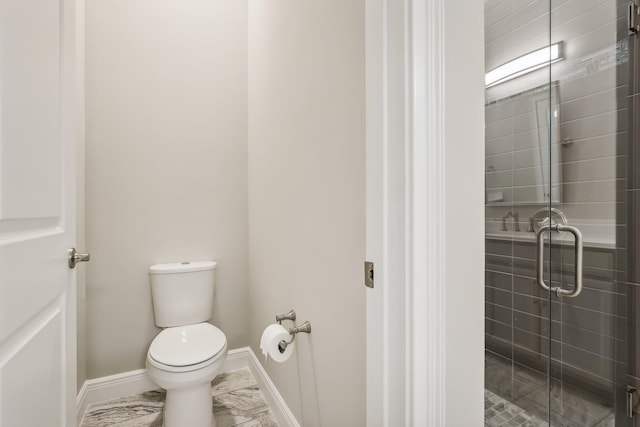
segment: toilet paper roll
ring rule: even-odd
[[[292,338],[287,329],[279,324],[270,324],[264,331],[261,338],[261,350],[265,357],[265,363],[270,356],[275,362],[283,362],[289,359],[293,351],[294,343],[288,345],[283,353],[279,348],[279,343],[283,340],[288,341]]]

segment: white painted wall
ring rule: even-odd
[[[445,390],[446,426],[469,426],[482,424],[484,409],[484,289],[480,285],[484,272],[484,164],[483,159],[484,147],[482,131],[484,127],[483,106],[484,89],[483,46],[483,2],[465,0],[457,2],[444,1],[444,46],[443,69],[445,85],[444,90],[444,169],[445,219],[443,224],[446,241],[443,250],[445,254],[445,293],[444,324],[446,333]],[[463,389],[465,403],[461,406],[460,397]]]
[[[365,290],[363,279],[365,213],[364,208],[364,1],[358,0],[299,1],[295,0],[277,1],[249,0],[249,190],[250,268],[250,345],[258,355],[260,335],[276,314],[296,309],[299,322],[310,320],[313,332],[296,338],[297,349],[293,359],[281,364],[266,363],[266,370],[302,426],[365,426]]]
[[[143,368],[148,345],[159,330],[154,324],[147,269],[150,264],[174,261],[212,259],[218,261],[217,282],[213,322],[224,330],[231,348],[243,347],[248,342],[247,189],[247,2],[231,0],[208,1],[204,0],[86,0],[86,190],[87,248],[93,253],[87,277],[87,378],[93,378]]]

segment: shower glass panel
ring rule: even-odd
[[[640,149],[636,149],[635,91],[634,64],[635,35],[629,35],[627,21],[630,3],[612,0],[485,0],[485,64],[486,68],[485,131],[485,218],[486,222],[485,303],[485,425],[640,426],[640,416],[629,416],[635,405],[631,391],[640,387],[637,329],[636,301],[640,304],[640,274],[636,272],[640,214]]]

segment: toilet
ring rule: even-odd
[[[226,358],[227,352],[227,339],[222,331],[208,322],[212,313],[215,282],[214,273],[217,263],[212,261],[160,264],[154,265],[149,268],[155,322],[158,327],[164,328],[153,340],[147,353],[146,366],[148,374],[157,385],[166,390],[166,396],[164,408],[164,427],[216,427],[212,409],[211,381],[216,377]]]

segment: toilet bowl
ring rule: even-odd
[[[164,328],[153,340],[147,352],[146,365],[149,376],[156,384],[166,390],[164,410],[164,427],[215,427],[216,423],[212,408],[211,381],[216,377],[226,358],[227,352],[227,341],[223,332],[215,326],[207,322],[211,315],[214,283],[213,271],[217,265],[214,261],[192,263],[188,262],[156,265],[150,267],[151,285],[156,325]]]
[[[216,425],[212,410],[211,382],[218,373],[226,358],[227,346],[225,335],[216,327],[208,323],[168,328],[164,330],[154,339],[147,352],[146,367],[152,380],[166,391],[164,414],[164,423],[165,427],[178,426],[209,427]]]

